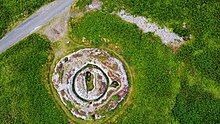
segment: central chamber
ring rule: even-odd
[[[108,77],[102,69],[96,65],[88,64],[78,71],[73,78],[73,91],[81,100],[86,101],[96,101],[98,100],[105,95],[106,92],[109,85],[109,81]]]

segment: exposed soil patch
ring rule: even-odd
[[[93,0],[91,4],[86,6],[86,10],[88,11],[95,10],[100,10],[102,6],[102,2],[101,2],[98,0]]]
[[[121,10],[121,11],[117,13],[118,16],[125,21],[132,23],[136,25],[145,33],[151,32],[160,37],[160,38],[162,42],[163,43],[170,46],[175,53],[183,43],[184,45],[184,43],[192,38],[192,36],[186,36],[182,37],[175,33],[170,31],[167,27],[161,27],[155,23],[153,23],[149,22],[149,20],[142,16],[135,16],[125,12],[125,10]],[[186,23],[184,23],[183,26],[183,28],[187,28]]]
[[[50,23],[46,27],[45,26],[41,32],[42,34],[47,36],[49,40],[53,41],[51,42],[57,41],[61,39],[67,34],[68,30],[68,23],[70,16],[70,7],[66,9],[61,13],[61,14]]]

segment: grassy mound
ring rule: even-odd
[[[46,75],[48,75],[48,67],[45,66],[47,62],[50,50],[50,43],[47,41],[36,35],[32,35],[18,44],[17,44],[7,51],[0,55],[0,101],[0,122],[3,123],[56,123],[58,124],[63,123],[67,123],[67,119],[62,112],[62,110],[57,107],[54,101],[45,86],[48,80]]]

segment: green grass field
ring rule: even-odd
[[[184,63],[184,68],[182,69],[181,80],[181,84],[182,86],[180,92],[177,96],[177,100],[174,108],[173,109],[173,113],[179,122],[184,123],[205,123],[203,124],[212,123],[214,124],[219,123],[220,117],[220,87],[220,58],[220,47],[219,43],[213,40],[214,39],[210,39],[206,41],[194,41],[188,44],[183,46],[177,54],[177,58]]]
[[[49,83],[47,78],[49,67],[46,66],[49,54],[50,54],[50,42],[49,42],[34,34],[0,55],[0,101],[0,122],[4,124],[5,123],[41,123],[56,123],[58,124],[63,123],[67,123],[67,119],[65,115],[61,109],[56,105],[46,86]]]
[[[220,39],[220,24],[219,19],[220,3],[216,0],[203,1],[197,0],[180,0],[174,1],[168,0],[164,1],[142,0],[101,0],[103,3],[103,10],[87,13],[82,17],[70,19],[70,30],[69,35],[72,40],[68,45],[64,41],[52,43],[35,34],[27,38],[0,55],[0,122],[5,123],[68,123],[68,117],[75,122],[84,123],[82,120],[74,118],[67,108],[62,104],[55,92],[50,86],[51,81],[50,77],[54,66],[61,58],[75,50],[87,47],[96,47],[118,55],[126,65],[129,73],[130,81],[130,93],[125,101],[116,110],[109,112],[108,118],[94,123],[117,123],[122,124],[135,123],[158,123],[165,124],[176,123],[184,124],[188,123],[215,124],[220,123]],[[180,35],[193,35],[193,39],[185,44],[174,54],[170,48],[163,44],[159,38],[152,33],[144,34],[136,26],[121,20],[120,18],[110,13],[122,9],[135,15],[144,16],[161,25],[167,26],[172,30]],[[4,0],[0,2],[0,39],[15,22],[28,16],[41,6],[53,0],[45,0],[37,1],[35,0],[27,1]],[[86,0],[86,2],[78,1],[77,6],[81,9],[92,1]],[[184,21],[187,25],[187,29],[181,28]],[[53,55],[55,60],[50,60]]]
[[[201,86],[197,85],[190,86],[187,84],[187,80],[185,80],[183,79],[181,83],[182,83],[181,89],[179,94],[177,96],[176,104],[173,109],[173,114],[178,121],[183,124],[188,123],[210,124],[216,124],[220,122],[220,115],[219,111],[220,107],[219,108],[220,100],[220,99],[215,98],[210,92],[204,91],[204,90]]]
[[[18,21],[23,20],[25,18],[26,18],[43,5],[52,1],[54,0],[19,0],[1,0],[0,3],[0,38],[2,38],[7,32],[13,28],[15,23]]]

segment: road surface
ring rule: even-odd
[[[3,37],[0,41],[0,54],[15,44],[31,34],[36,31],[42,26],[50,21],[55,17],[61,13],[68,7],[69,7],[73,4],[74,0],[56,0],[46,6],[45,6],[40,9],[34,14],[21,24]]]

